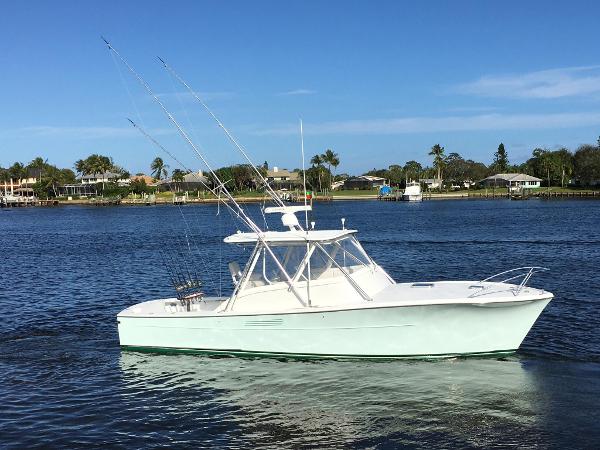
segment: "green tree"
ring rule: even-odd
[[[437,177],[439,184],[440,191],[442,186],[442,171],[444,167],[445,163],[445,158],[444,147],[442,147],[438,144],[435,144],[431,149],[430,153],[428,154],[434,157],[433,163],[434,167],[437,171]]]
[[[174,183],[175,183],[176,191],[179,192],[180,190],[180,186],[184,179],[185,174],[182,170],[177,168],[172,171],[171,178]]]
[[[339,155],[334,152],[330,149],[327,149],[321,157],[322,162],[328,165],[328,172],[329,172],[328,176],[329,188],[331,189],[332,180],[332,176],[331,167],[332,165],[336,167],[339,165]]]
[[[135,194],[141,195],[148,192],[148,187],[145,180],[142,178],[136,178],[131,181],[129,188],[129,190]]]
[[[168,175],[168,165],[165,164],[162,158],[156,157],[152,162],[150,168],[153,176],[155,180],[160,180],[164,177],[166,178]]]
[[[387,177],[388,179],[391,184],[400,185],[404,180],[404,172],[402,168],[402,166],[396,164],[388,166]]]
[[[564,147],[554,152],[553,151],[556,166],[559,170],[560,174],[561,185],[564,189],[565,183],[565,179],[569,179],[573,173],[573,155],[568,149]]]
[[[321,179],[322,173],[322,166],[323,162],[322,155],[320,155],[316,154],[318,155],[316,155],[312,157],[310,162],[314,169],[315,167],[318,179],[319,191],[322,191],[322,183]]]
[[[411,160],[406,163],[403,168],[404,173],[406,181],[413,180],[418,181],[423,170],[422,166],[418,161]]]
[[[574,174],[581,185],[590,186],[597,183],[600,179],[600,147],[589,145],[581,145],[576,151],[573,158],[574,170]]]
[[[504,144],[500,143],[497,150],[494,155],[494,159],[493,166],[494,170],[498,173],[506,173],[509,163],[507,153]]]
[[[9,167],[8,171],[10,178],[17,181],[19,184],[21,180],[27,176],[27,172],[25,167],[22,163],[18,162],[15,162],[11,167]]]

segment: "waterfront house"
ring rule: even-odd
[[[430,190],[433,189],[438,189],[441,185],[442,184],[442,180],[441,179],[433,178],[429,178],[425,179],[419,179],[419,183],[423,185],[425,185],[426,188]]]
[[[343,189],[345,179],[341,181],[334,181],[331,186],[332,190],[336,190]]]
[[[343,187],[344,190],[370,190],[374,188],[373,182],[370,177],[364,176],[353,176],[355,177],[350,177],[344,180]]]
[[[209,182],[208,178],[207,178],[200,169],[198,172],[191,172],[184,175],[182,181],[175,181],[171,178],[159,181],[157,184],[160,188],[161,191],[193,191],[204,190]]]
[[[492,175],[480,181],[480,184],[485,187],[498,188],[507,188],[511,191],[526,189],[535,189],[540,188],[542,179],[525,174],[517,173],[502,173],[500,174]]]
[[[273,167],[272,169],[267,169],[266,179],[271,185],[275,189],[294,189],[300,187],[302,183],[301,177],[299,172],[291,172],[286,169],[281,169],[277,167]]]
[[[367,179],[367,180],[371,181],[373,189],[374,188],[379,188],[388,184],[386,178],[374,176],[367,175],[363,175],[362,177]]]
[[[153,177],[143,174],[139,174],[141,175],[135,175],[130,178],[130,182],[137,181],[144,181],[147,186],[155,185],[155,181]]]
[[[93,184],[75,183],[77,184],[67,184],[58,186],[58,195],[64,197],[88,197],[97,195],[96,186],[97,185]]]
[[[116,182],[121,186],[125,185],[129,185],[131,180],[129,178],[125,179],[122,179],[122,174],[106,171],[108,172],[92,174],[84,175],[80,178],[81,184],[92,184]]]

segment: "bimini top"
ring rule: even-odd
[[[295,230],[285,231],[267,231],[262,233],[262,237],[265,242],[296,242],[319,241],[331,241],[355,234],[358,230],[351,230],[343,229],[341,230],[320,230],[300,231]],[[259,240],[257,234],[252,232],[239,232],[225,238],[223,242],[234,244],[255,243]]]

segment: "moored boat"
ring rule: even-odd
[[[408,201],[415,202],[422,201],[423,198],[420,183],[416,181],[411,181],[406,184],[406,187],[402,195],[402,201]]]

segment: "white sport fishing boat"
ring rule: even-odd
[[[369,358],[430,357],[515,352],[553,295],[543,290],[527,286],[527,281],[539,268],[531,267],[515,269],[480,281],[444,281],[397,283],[367,254],[356,238],[357,230],[301,230],[294,214],[301,206],[267,210],[280,213],[289,230],[239,233],[224,238],[226,243],[253,247],[253,251],[243,270],[235,263],[229,264],[236,290],[227,298],[197,296],[188,300],[175,298],[155,300],[134,305],[118,314],[119,341],[123,347],[138,350],[188,350],[214,354],[313,357],[365,357]],[[508,282],[521,277],[521,282],[516,285]]]
[[[408,201],[415,202],[422,201],[423,197],[420,183],[416,181],[411,181],[406,184],[406,187],[403,193],[402,198],[403,201]]]
[[[398,283],[368,255],[357,239],[357,231],[345,228],[343,218],[341,229],[317,230],[308,220],[309,205],[289,206],[283,202],[235,139],[192,89],[163,61],[165,68],[192,93],[217,123],[255,171],[257,179],[276,206],[265,208],[265,214],[281,214],[282,231],[266,231],[260,228],[233,197],[189,136],[148,85],[107,41],[108,46],[135,76],[176,127],[183,138],[204,163],[218,185],[217,189],[210,188],[248,229],[224,238],[226,244],[252,247],[251,255],[242,268],[236,261],[229,264],[234,290],[229,297],[208,297],[200,293],[200,282],[188,273],[170,273],[178,296],[172,298],[152,300],[133,305],[119,313],[117,318],[120,343],[123,348],[147,351],[192,351],[212,354],[334,358],[373,358],[432,357],[509,352],[517,350],[537,318],[553,297],[550,292],[527,285],[532,275],[543,268],[527,267],[510,270],[479,281],[437,281]],[[161,149],[173,156],[144,131],[139,130]],[[303,212],[303,227],[297,216]]]

